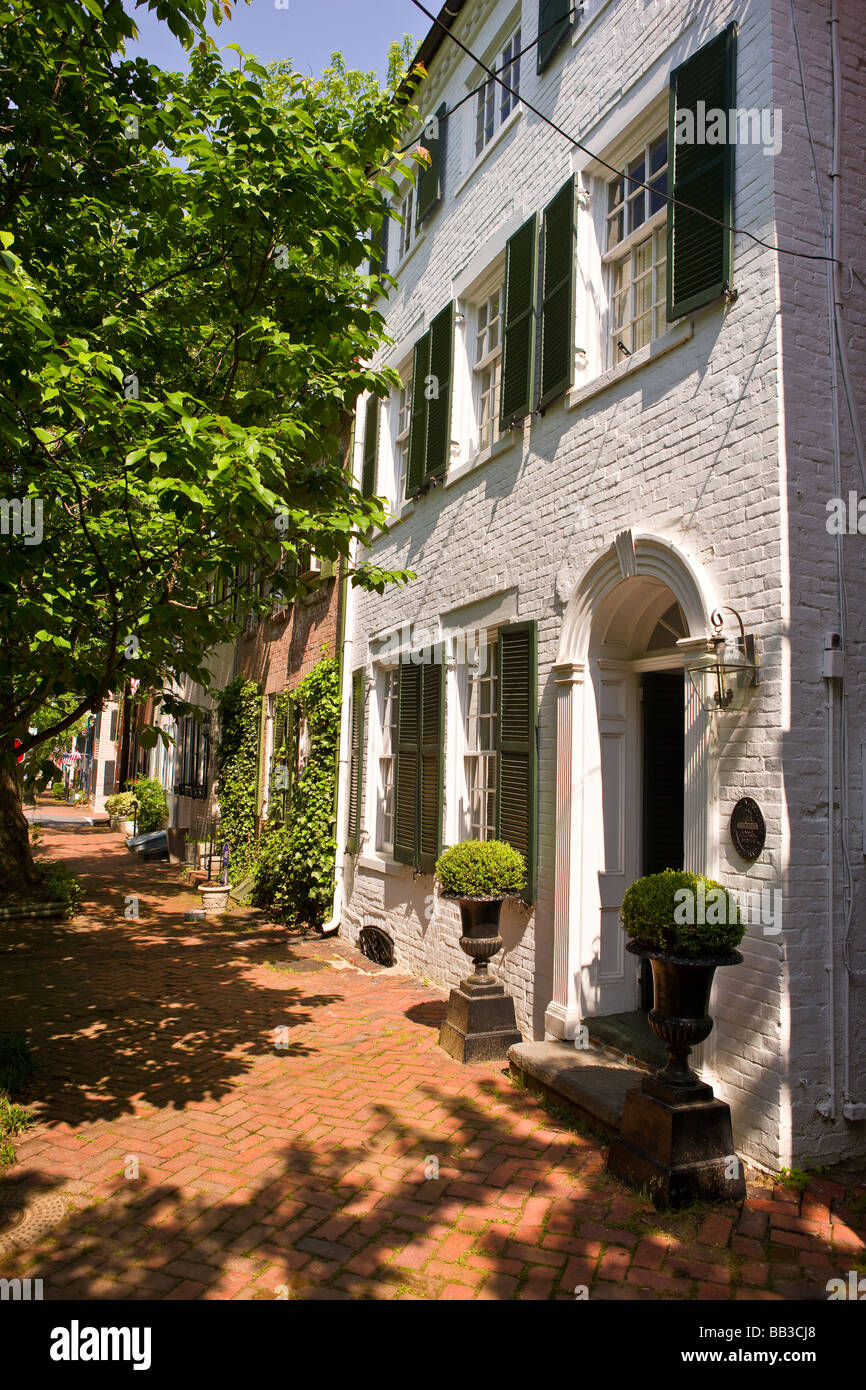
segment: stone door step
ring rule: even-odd
[[[559,1105],[568,1112],[611,1137],[618,1135],[627,1091],[644,1079],[648,1068],[632,1065],[596,1046],[582,1051],[563,1041],[519,1043],[509,1048],[508,1059],[512,1074],[531,1091]]]

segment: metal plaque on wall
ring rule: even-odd
[[[737,802],[732,811],[730,819],[730,826],[732,841],[737,852],[743,859],[754,860],[762,853],[766,839],[766,827],[762,813],[757,803],[752,798],[744,797]]]

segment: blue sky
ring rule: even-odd
[[[384,77],[388,44],[408,32],[414,35],[417,47],[429,26],[426,17],[408,0],[288,0],[288,8],[277,8],[277,0],[238,0],[233,18],[218,27],[208,25],[218,44],[235,43],[264,62],[289,58],[297,71],[317,74],[326,66],[333,50],[341,50],[349,68],[374,71]],[[165,25],[143,9],[135,10],[133,0],[125,0],[125,8],[134,15],[140,36],[138,44],[129,47],[128,56],[141,54],[162,68],[178,70],[186,67],[184,52]]]

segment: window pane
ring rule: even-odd
[[[650,174],[653,175],[657,174],[659,170],[667,164],[667,137],[665,134],[656,144],[651,147],[650,154]]]
[[[519,28],[512,39],[503,51],[501,76],[504,82],[513,90],[509,91],[504,87],[500,88],[502,94],[501,107],[501,120],[503,121],[518,104],[519,98],[520,74],[520,60],[519,56],[521,41],[521,34]]]

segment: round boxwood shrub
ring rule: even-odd
[[[741,922],[739,906],[733,894],[717,882],[697,873],[670,869],[635,880],[623,898],[621,917],[623,928],[631,938],[642,945],[665,954],[696,957],[724,954],[736,947],[744,935],[745,927]]]
[[[523,855],[506,842],[491,840],[466,840],[444,851],[435,865],[435,874],[444,893],[462,897],[502,897],[522,894],[526,883],[526,862]]]
[[[105,810],[110,815],[132,819],[134,815],[136,804],[136,798],[131,791],[114,793],[105,800]]]

